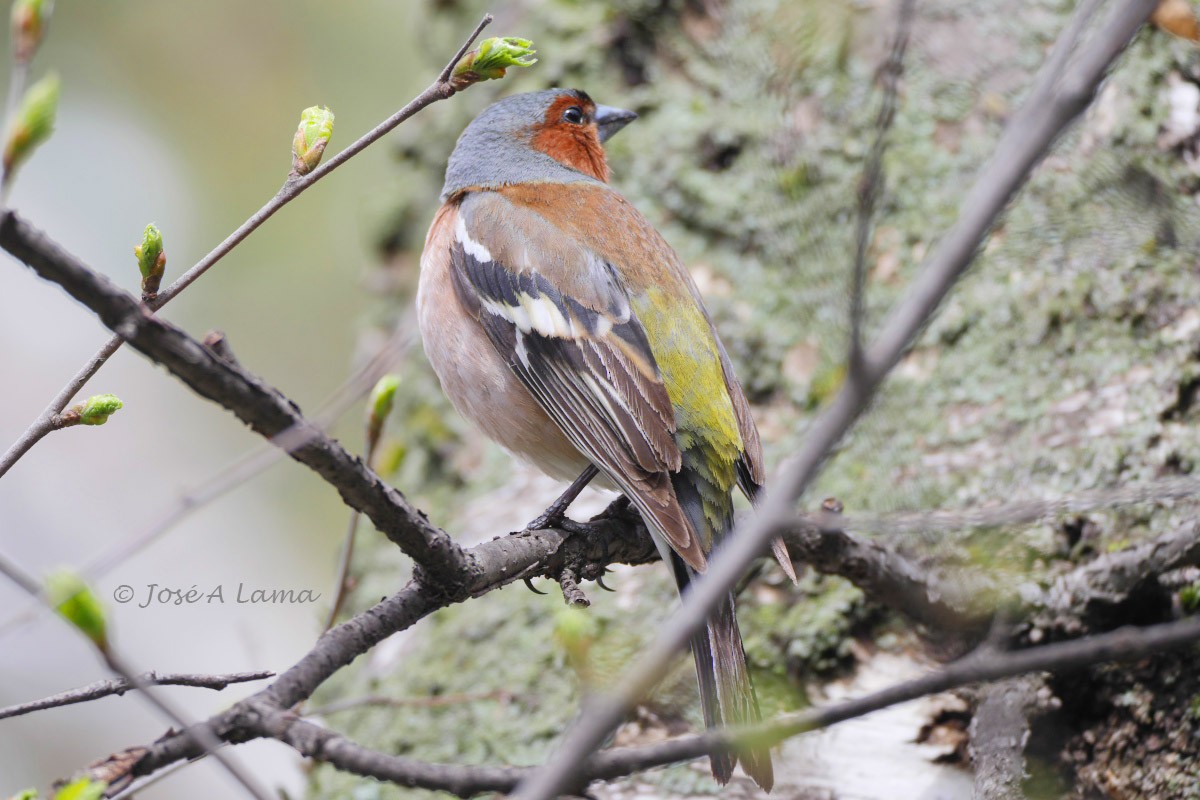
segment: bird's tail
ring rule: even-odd
[[[695,662],[706,728],[754,724],[761,720],[755,693],[749,678],[743,645],[734,610],[734,597],[732,593],[710,614],[705,630],[692,637],[691,647]],[[746,748],[710,756],[712,774],[723,785],[730,780],[735,765],[739,760],[743,769],[765,792],[773,787],[773,770],[769,748]],[[685,593],[695,573],[677,556],[672,553],[672,566],[681,594]]]

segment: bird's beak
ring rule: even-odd
[[[600,141],[605,142],[629,123],[636,119],[638,115],[631,111],[603,105],[597,105],[594,114],[594,119],[598,127]]]

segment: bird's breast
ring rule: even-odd
[[[493,346],[481,324],[462,305],[455,290],[451,270],[450,252],[458,208],[449,204],[440,210],[429,232],[422,257],[417,297],[418,323],[427,356],[446,394],[458,412],[482,430],[486,436],[556,479],[573,480],[589,463],[544,411]]]

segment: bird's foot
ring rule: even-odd
[[[550,528],[559,528],[573,532],[578,532],[564,525],[568,523],[574,524],[564,515],[571,504],[598,473],[596,467],[589,465],[545,511],[526,526],[524,530],[538,530]]]

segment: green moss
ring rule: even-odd
[[[757,673],[791,677],[790,686],[795,687],[846,664],[850,657],[851,632],[868,619],[870,611],[860,590],[842,579],[815,575],[810,572],[803,577],[797,590],[772,603],[756,602],[743,603],[739,609],[748,661]],[[793,700],[804,696],[794,694]]]
[[[1179,595],[1180,604],[1184,612],[1189,615],[1195,614],[1200,607],[1200,583],[1195,583],[1180,590]]]

